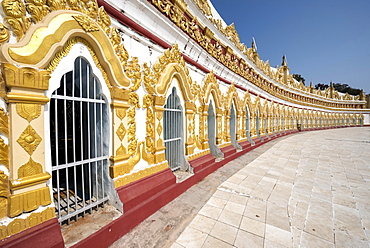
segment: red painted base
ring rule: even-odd
[[[5,248],[25,248],[23,247],[32,248],[64,248],[64,243],[60,228],[59,222],[58,222],[57,218],[54,218],[38,225],[37,225],[19,233],[4,239],[0,241],[0,247]]]

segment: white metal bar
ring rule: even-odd
[[[57,95],[53,95],[50,97],[56,99],[71,100],[75,101],[90,102],[103,103],[104,105],[105,101],[103,100],[94,99],[90,99],[79,97],[75,97],[63,96]]]

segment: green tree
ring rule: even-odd
[[[361,91],[361,89],[358,89],[350,87],[348,84],[334,83],[333,84],[334,89],[338,91],[339,92],[343,93],[347,93],[351,95],[360,95]]]
[[[292,74],[292,77],[299,82],[303,82],[304,85],[305,83],[305,79],[299,74]]]

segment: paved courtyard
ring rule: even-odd
[[[210,247],[214,248],[241,247],[369,247],[370,242],[370,128],[349,128],[307,132],[303,132],[272,141],[252,151],[225,165],[221,170],[239,168],[211,190],[205,190],[204,196],[199,197],[193,188],[199,187],[198,184],[150,217],[128,234],[115,243],[112,247],[143,247],[166,247],[179,248]],[[156,220],[162,220],[157,224],[158,232],[148,229]],[[184,213],[180,208],[174,208],[176,204],[192,209]],[[205,179],[206,183],[219,173],[219,170]],[[146,239],[156,239],[156,242],[144,241]],[[133,236],[141,235],[141,241]],[[197,208],[190,205],[201,205]]]

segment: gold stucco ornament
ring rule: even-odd
[[[27,152],[30,155],[32,155],[35,150],[42,140],[42,139],[32,127],[33,126],[29,125],[27,127],[20,136],[17,141]]]
[[[0,24],[0,43],[1,43],[5,42],[9,40],[10,36],[8,28],[1,23]]]
[[[124,123],[121,123],[118,128],[116,132],[117,135],[121,141],[122,141],[126,134],[126,130],[123,124]]]
[[[8,151],[8,146],[9,145],[5,144],[4,140],[0,137],[0,164],[2,164],[7,168],[9,169],[9,161],[8,156],[9,158]]]
[[[31,24],[31,20],[30,18],[26,16],[26,9],[24,4],[23,1],[19,0],[3,0],[2,5],[4,12],[6,15],[5,19],[13,29],[14,34],[17,36],[17,40],[19,40],[23,37],[24,33],[28,30]]]
[[[99,27],[96,25],[94,21],[87,16],[83,15],[75,15],[73,16],[72,16],[77,22],[86,32],[90,32],[99,31]]]
[[[16,109],[18,114],[29,122],[30,122],[34,119],[38,118],[40,116],[41,112],[41,106],[40,104],[22,103],[17,103],[16,105]]]
[[[50,10],[48,6],[46,4],[46,0],[26,0],[26,7],[28,11],[31,15],[32,20],[36,23],[40,22],[43,18],[44,17],[48,14]]]
[[[20,167],[18,170],[18,178],[30,177],[31,176],[37,175],[42,173],[42,164],[35,162],[31,157],[28,162]]]

